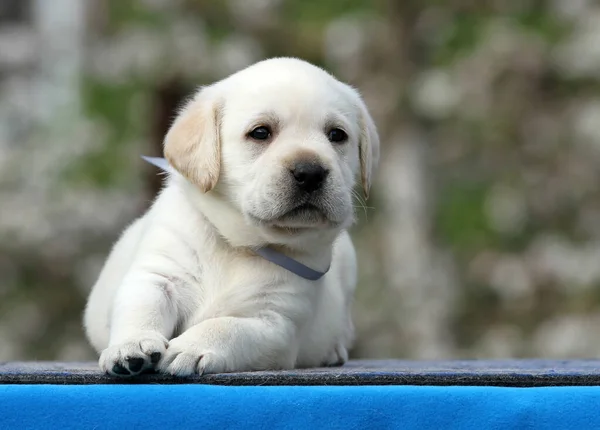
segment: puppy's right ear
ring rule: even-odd
[[[210,87],[201,90],[186,104],[173,123],[164,140],[164,154],[169,163],[188,180],[196,185],[205,193],[214,188],[219,178],[220,170],[221,147],[219,130],[220,126],[220,106],[213,94],[214,90]]]
[[[361,181],[365,200],[368,199],[371,186],[372,178],[379,162],[380,142],[379,136],[374,122],[368,111],[366,106],[362,99],[359,99],[359,106],[361,114],[361,136],[359,144],[359,154],[361,170]]]

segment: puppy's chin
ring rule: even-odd
[[[265,217],[264,215],[250,212],[246,214],[247,219],[253,224],[257,226],[270,229],[279,233],[296,234],[318,230],[327,230],[346,227],[347,222],[343,221],[334,220],[326,214],[324,210],[312,204],[306,203],[296,206],[289,210],[278,216],[272,217]]]
[[[273,221],[273,225],[277,225],[295,227],[317,228],[320,226],[328,226],[333,223],[324,211],[313,204],[307,203],[303,203],[288,211]]]

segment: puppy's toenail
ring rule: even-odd
[[[130,372],[124,367],[117,363],[117,364],[114,365],[112,369],[112,372],[118,375],[122,375],[126,376],[130,375]]]
[[[130,371],[135,372],[139,372],[142,368],[144,364],[144,359],[142,358],[127,358],[128,366]]]

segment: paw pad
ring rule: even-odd
[[[130,371],[136,373],[142,370],[142,369],[144,365],[144,359],[142,358],[136,358],[128,357],[126,359]]]
[[[128,376],[131,373],[126,368],[117,363],[113,366],[112,371],[112,372],[118,375]]]

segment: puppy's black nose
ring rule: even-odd
[[[329,172],[319,164],[314,162],[297,162],[291,171],[299,187],[306,192],[312,192],[317,190],[321,187]]]

